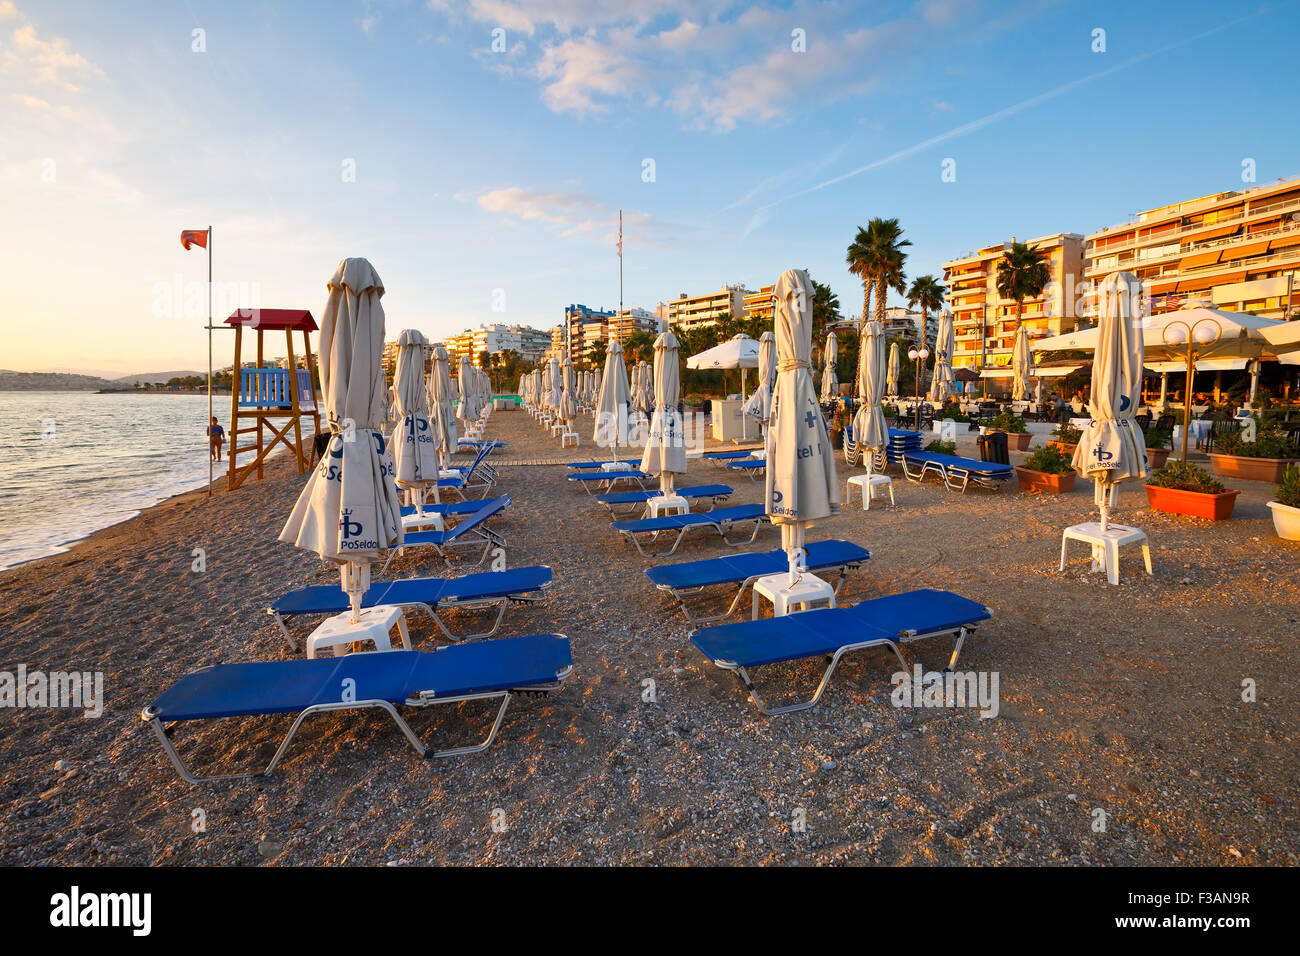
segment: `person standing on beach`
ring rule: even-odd
[[[210,441],[210,458],[215,461],[221,461],[222,451],[222,447],[224,443],[224,430],[218,422],[217,418],[213,416],[207,431]]]

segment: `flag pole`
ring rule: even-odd
[[[207,238],[208,266],[208,320],[207,324],[208,352],[207,390],[208,404],[208,426],[210,429],[213,416],[213,404],[212,381],[213,374],[212,303],[212,228],[209,224]],[[209,473],[208,496],[212,496],[212,487],[214,478],[213,465],[213,459],[211,453],[211,439],[209,435]]]

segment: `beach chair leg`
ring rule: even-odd
[[[1065,570],[1067,557],[1068,535],[1063,533],[1061,547],[1060,561],[1059,565],[1058,572],[1062,572]]]
[[[300,647],[289,630],[281,615],[273,609],[268,609],[267,613],[273,617],[282,635],[293,651],[297,651]]]
[[[445,637],[454,642],[469,641],[490,638],[496,634],[501,625],[509,598],[503,598],[487,603],[450,604],[449,608],[475,609],[492,605],[496,606],[497,612],[493,625],[490,630],[473,634],[457,635],[448,628],[436,611],[431,612],[435,622]]]
[[[457,756],[482,752],[488,748],[496,737],[504,719],[513,691],[500,691],[487,693],[464,695],[457,697],[439,699],[418,695],[407,700],[407,706],[420,707],[441,704],[456,704],[468,701],[500,698],[501,702],[492,725],[485,739],[478,744],[468,745],[436,751],[420,751],[427,759]]]
[[[1145,540],[1142,545],[1142,551],[1146,572],[1149,576],[1153,576],[1153,570],[1149,542],[1148,544]]]

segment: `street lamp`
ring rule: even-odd
[[[1196,355],[1212,348],[1219,342],[1222,334],[1222,327],[1218,320],[1207,316],[1190,325],[1184,320],[1172,320],[1162,330],[1162,339],[1171,352],[1186,348],[1186,382],[1184,392],[1184,426],[1181,447],[1181,459],[1187,461],[1192,399],[1192,389]]]
[[[919,350],[915,347],[909,349],[908,355],[909,359],[915,362],[916,368],[914,387],[914,413],[915,427],[918,433],[920,429],[919,422],[920,413],[919,406],[919,392],[920,388],[922,364],[929,357],[930,351],[922,344]]]

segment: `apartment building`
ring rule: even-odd
[[[902,339],[914,346],[920,339],[923,316],[921,312],[911,311],[903,307],[887,307],[885,311],[884,328],[886,340]],[[936,340],[939,317],[936,313],[925,317],[925,345],[933,351]]]
[[[498,324],[480,326],[470,332],[472,339],[472,358],[476,365],[482,353],[495,354],[509,350],[519,353],[523,358],[534,361],[541,358],[551,344],[550,333],[526,326]]]
[[[997,288],[998,265],[1015,240],[1014,236],[1011,241],[984,247],[944,263],[944,281],[949,290],[948,303],[953,315],[956,343],[953,367],[1009,375],[1017,321],[1015,300],[1000,295]],[[1072,299],[1084,278],[1084,236],[1073,233],[1061,233],[1030,240],[1028,244],[1043,253],[1049,268],[1049,282],[1042,295],[1024,300],[1022,319],[1031,340],[1071,331],[1077,326],[1077,316]]]
[[[615,312],[598,309],[593,309],[581,304],[570,304],[565,309],[564,328],[567,332],[567,354],[571,356],[577,366],[589,363],[591,350],[597,343],[608,342],[608,322],[615,317]],[[566,354],[565,332],[561,333],[560,354]]]
[[[720,317],[729,316],[738,318],[745,315],[745,296],[756,294],[744,288],[743,284],[724,285],[716,292],[693,296],[681,293],[678,298],[668,301],[668,320],[671,325],[686,329],[708,327],[714,325]]]
[[[644,332],[656,337],[661,329],[661,319],[657,314],[641,308],[634,307],[619,310],[607,322],[608,339],[624,342],[632,335],[638,332]]]
[[[761,319],[769,322],[774,320],[774,304],[772,295],[773,285],[768,284],[760,287],[759,291],[746,293],[743,298],[743,308],[745,317],[749,319]]]
[[[1145,284],[1153,314],[1176,309],[1190,300],[1204,300],[1217,309],[1249,312],[1278,320],[1296,314],[1300,300],[1300,178],[1245,190],[1221,192],[1143,211],[1133,221],[1111,226],[1086,236],[1085,277],[1095,284],[1117,271],[1129,271]]]

